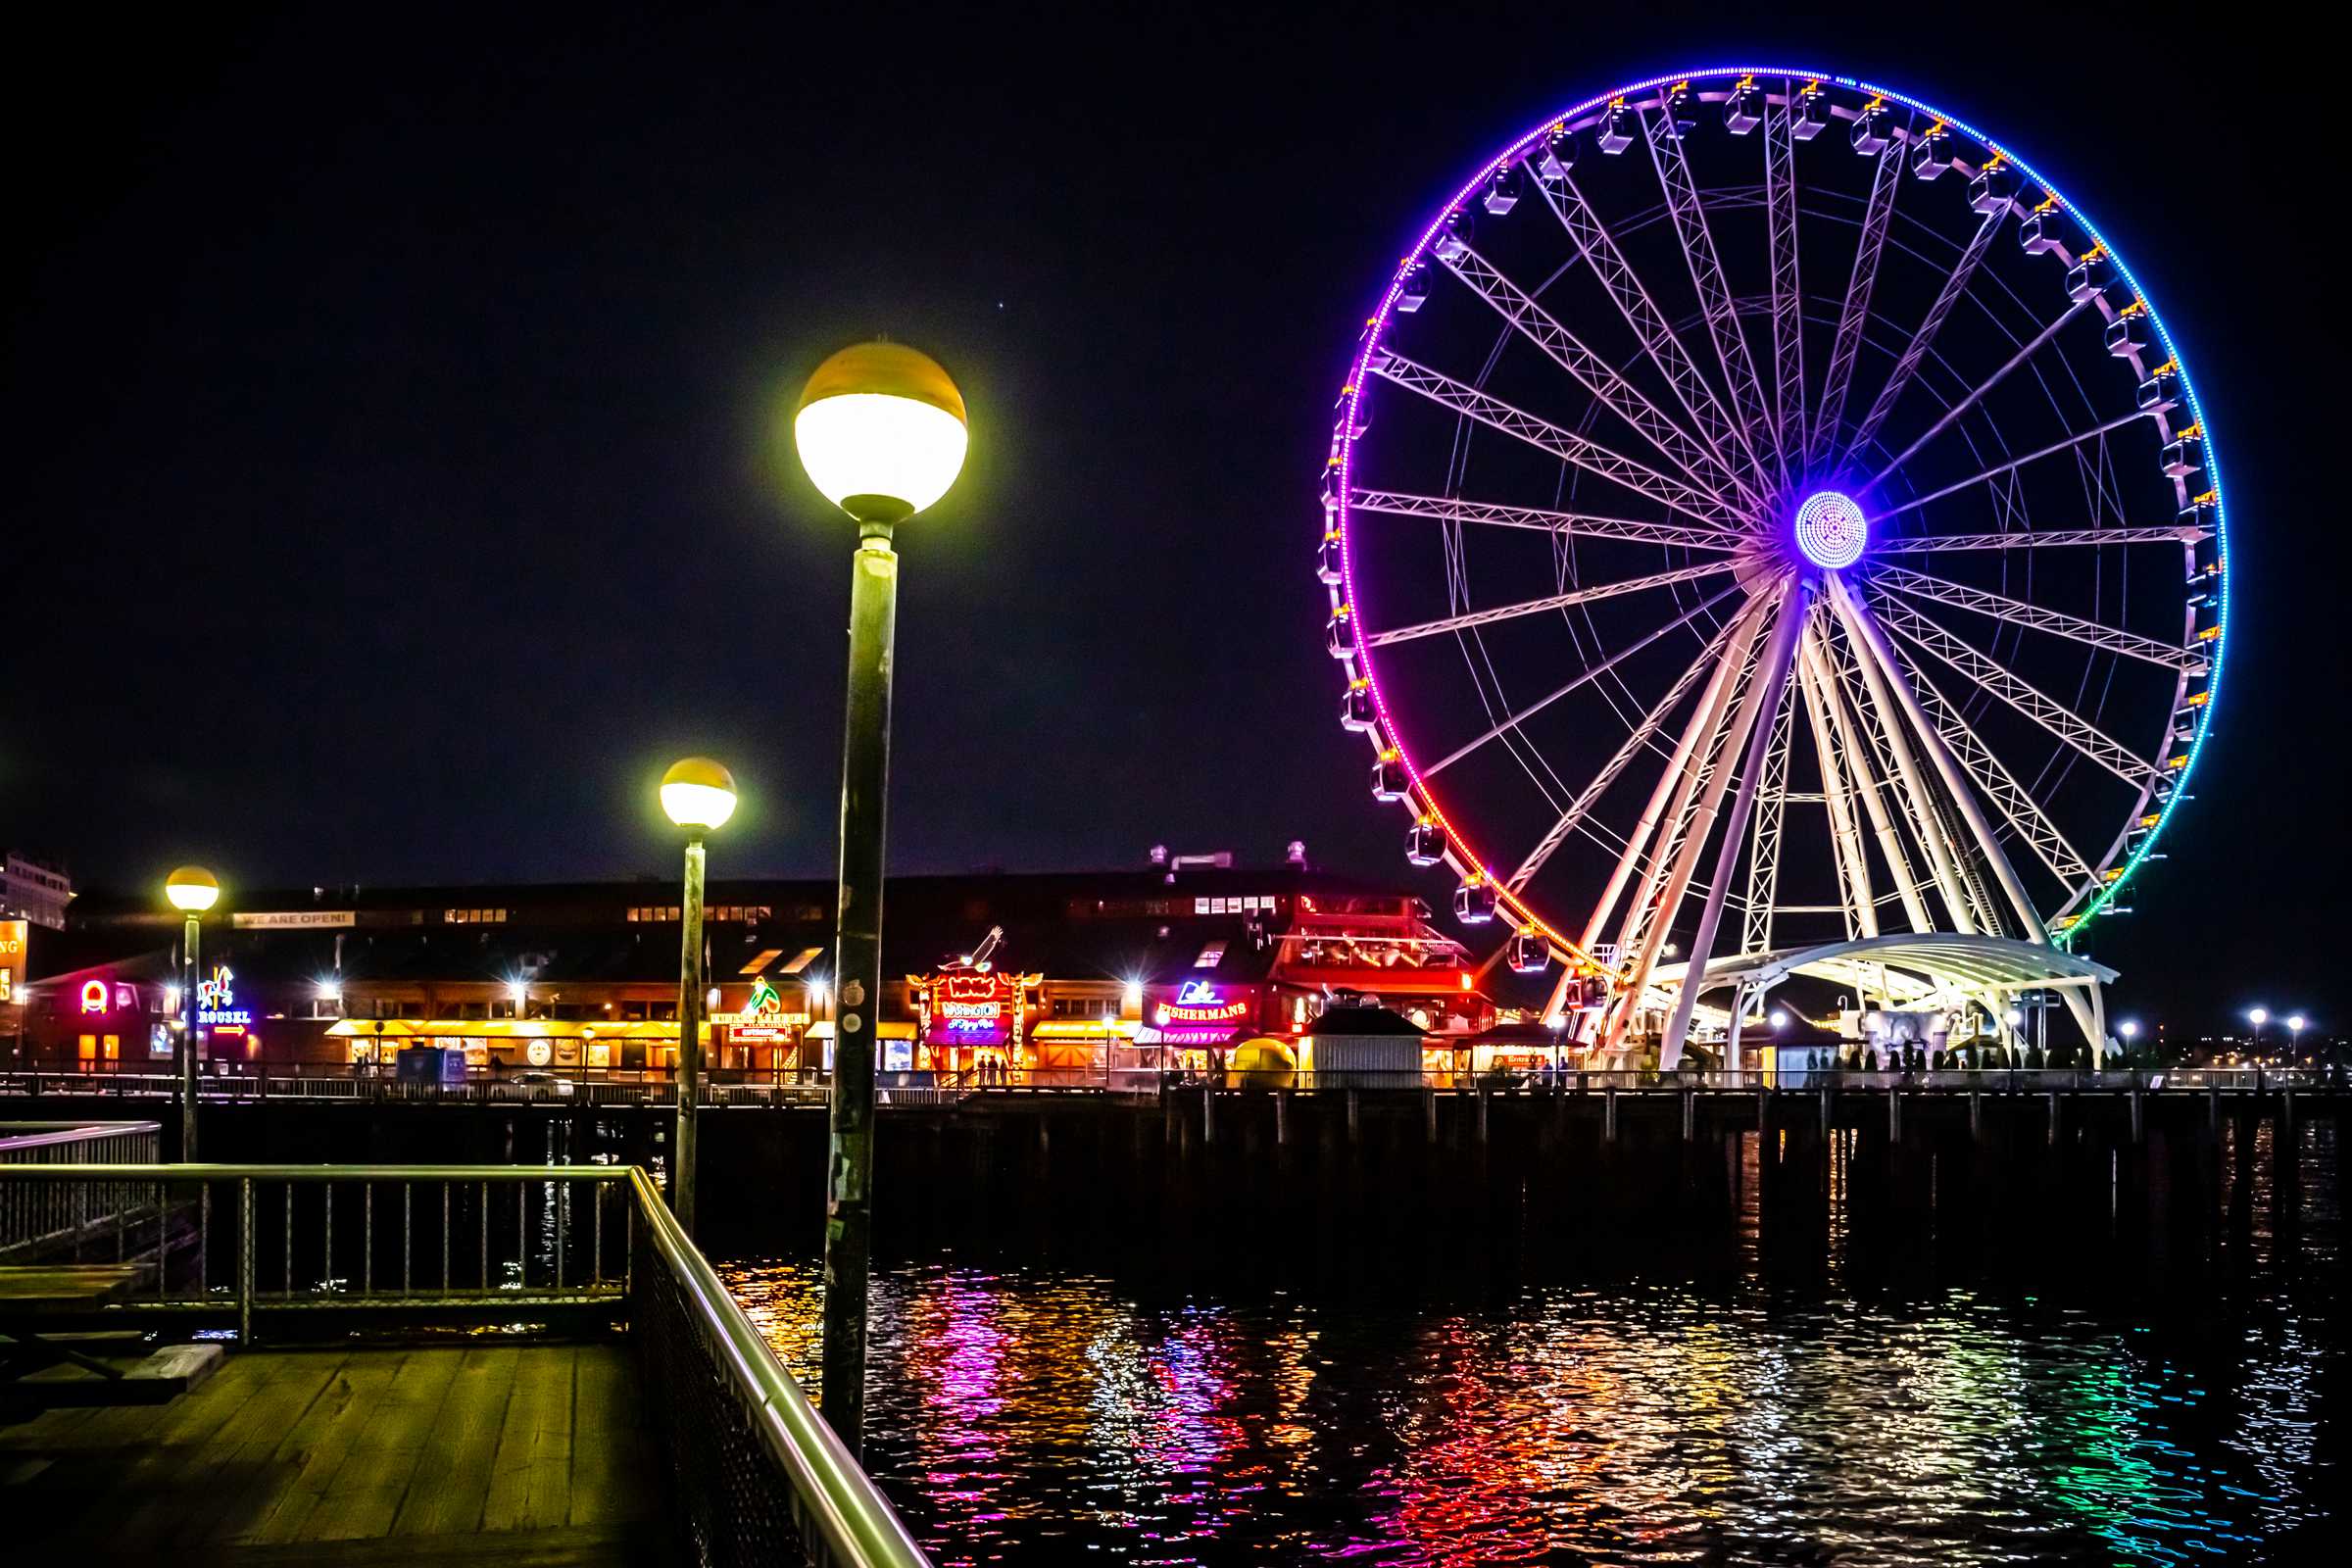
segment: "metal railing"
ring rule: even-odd
[[[564,1315],[624,1324],[641,1368],[641,1396],[669,1440],[671,1485],[691,1561],[719,1565],[807,1561],[828,1568],[929,1568],[888,1501],[821,1419],[675,1220],[651,1179],[638,1167],[0,1164],[0,1213],[79,1191],[142,1194],[138,1216],[76,1249],[139,1267],[129,1293],[84,1315],[92,1322],[233,1326],[244,1347],[328,1313],[511,1330]]]
[[[2322,1067],[2111,1068],[1863,1068],[1793,1065],[1683,1072],[1567,1067],[1556,1071],[1536,1067],[1485,1071],[1344,1069],[1181,1071],[1049,1069],[1021,1070],[1000,1080],[958,1075],[884,1074],[876,1088],[881,1109],[952,1106],[975,1099],[1079,1099],[1149,1100],[1172,1090],[1279,1088],[1303,1093],[1348,1090],[1429,1090],[1441,1093],[1622,1093],[1832,1088],[1850,1091],[2059,1092],[2220,1090],[2256,1093],[2347,1087]],[[373,1102],[668,1107],[676,1103],[675,1086],[660,1081],[474,1079],[451,1084],[411,1083],[385,1078],[238,1074],[200,1079],[204,1103],[295,1100]],[[179,1095],[177,1079],[150,1074],[0,1074],[0,1095],[172,1101]],[[831,1087],[823,1082],[706,1082],[703,1107],[824,1106]]]
[[[126,1222],[146,1195],[125,1185],[84,1182],[59,1187],[14,1184],[0,1191],[0,1259],[23,1261],[53,1250],[78,1245],[85,1234]],[[160,1153],[160,1124],[149,1121],[101,1123],[62,1122],[0,1122],[0,1167],[38,1165],[81,1166],[154,1161]]]

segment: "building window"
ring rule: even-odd
[[[1226,944],[1222,941],[1214,941],[1204,945],[1196,960],[1194,968],[1214,968],[1220,963],[1226,950]]]
[[[96,1036],[92,1034],[80,1034],[77,1038],[77,1057],[79,1061],[86,1063],[94,1061],[96,1054]]]
[[[342,1006],[339,998],[320,996],[314,996],[309,1016],[313,1019],[335,1019],[342,1016]]]
[[[120,1036],[115,1034],[105,1034],[102,1041],[102,1051],[104,1059],[111,1062],[120,1060]]]

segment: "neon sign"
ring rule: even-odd
[[[1160,1005],[1156,1010],[1155,1023],[1163,1027],[1172,1024],[1208,1024],[1234,1022],[1248,1016],[1250,1004],[1246,997],[1225,998],[1211,981],[1187,980],[1179,989],[1175,1001]]]
[[[758,1015],[778,1013],[782,1012],[782,1002],[780,996],[771,981],[764,977],[760,977],[755,982],[743,1010],[748,1015]]]
[[[233,973],[226,965],[217,965],[210,980],[200,980],[197,987],[197,1008],[195,1022],[200,1026],[233,1026],[241,1029],[253,1022],[250,1010],[236,1007],[232,985]]]
[[[944,1035],[963,1044],[998,1044],[1010,1037],[1012,1009],[1018,1001],[1020,982],[1016,976],[1003,972],[957,971],[917,982],[928,995],[926,1036]]]
[[[93,979],[85,983],[80,993],[80,1010],[84,1013],[101,1013],[109,1010],[110,1001],[109,987],[105,981]]]

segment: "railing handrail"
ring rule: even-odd
[[[37,1148],[55,1147],[128,1135],[160,1133],[161,1123],[153,1121],[97,1122],[60,1120],[56,1121],[18,1121],[0,1122],[0,1154]]]
[[[642,1168],[626,1168],[648,1225],[647,1240],[670,1269],[737,1381],[752,1397],[762,1436],[838,1562],[861,1568],[930,1568],[929,1559],[909,1536],[892,1505],[816,1411],[680,1226]]]
[[[245,1179],[309,1183],[367,1181],[498,1181],[532,1183],[554,1180],[615,1183],[627,1180],[634,1166],[437,1165],[199,1163],[64,1164],[8,1166],[4,1173],[8,1180],[111,1180],[176,1183],[226,1181]]]

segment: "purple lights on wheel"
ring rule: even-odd
[[[1859,507],[1848,495],[1824,489],[1806,498],[1795,512],[1794,535],[1798,549],[1808,561],[1826,569],[1839,569],[1852,565],[1862,555],[1867,539],[1867,522]]]

